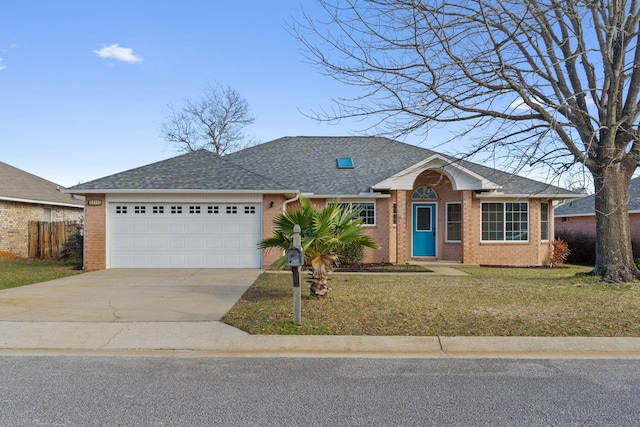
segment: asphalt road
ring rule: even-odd
[[[208,358],[186,357],[130,357],[30,356],[0,356],[0,426],[91,426],[98,425],[149,426],[473,426],[640,426],[640,360],[416,359]]]

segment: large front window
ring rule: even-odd
[[[528,204],[520,202],[506,202],[504,203],[482,203],[482,241],[528,241]]]

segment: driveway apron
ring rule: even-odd
[[[47,282],[0,291],[0,321],[49,322],[189,322],[218,321],[255,281],[261,270],[255,269],[111,269],[91,272]]]

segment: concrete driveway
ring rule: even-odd
[[[49,322],[188,322],[217,321],[226,313],[250,286],[262,271],[257,269],[110,269],[92,272],[32,285],[0,291],[0,321]]]

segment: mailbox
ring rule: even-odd
[[[304,265],[304,255],[302,247],[298,246],[293,246],[287,250],[286,256],[287,258],[286,265],[290,267],[300,267]]]

